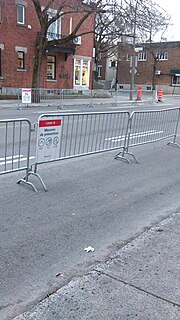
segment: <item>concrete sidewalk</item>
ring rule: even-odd
[[[141,101],[136,101],[136,95],[131,101],[128,95],[124,96],[118,95],[119,96],[102,97],[96,98],[90,99],[92,98],[76,99],[53,99],[43,100],[39,103],[23,104],[21,103],[21,99],[18,103],[18,100],[0,100],[0,109],[7,109],[5,108],[13,109],[44,108],[48,108],[55,107],[60,110],[66,110],[66,108],[75,106],[89,108],[94,108],[103,105],[109,105],[113,107],[121,107],[139,105],[146,103],[149,103],[150,106],[157,106],[158,103],[162,107],[163,104],[172,103],[175,101],[180,99],[180,96],[165,95],[162,102],[158,102],[154,100],[152,96],[144,96]]]
[[[111,320],[129,320],[133,319],[142,320],[176,320],[180,319],[180,296],[178,290],[178,257],[180,228],[178,228],[180,221],[180,214],[176,213],[171,216],[160,223],[156,225],[125,245],[113,256],[109,260],[98,265],[91,271],[81,276],[75,278],[66,285],[40,303],[29,311],[15,318],[15,320]]]
[[[55,99],[45,101],[45,100],[39,103],[23,104],[22,103],[17,101],[18,100],[0,100],[0,109],[3,108],[25,109],[30,108],[35,108],[40,107],[38,108],[44,107],[42,108],[49,107],[56,107],[60,109],[65,109],[66,107],[79,106],[93,108],[96,106],[107,104],[112,105],[122,105],[133,104],[137,102],[135,101],[130,101],[128,97],[126,98],[118,97],[118,99],[111,97],[107,98],[95,98],[91,100],[89,99],[75,99],[55,100]],[[145,100],[139,101],[139,103],[147,102],[146,98]]]

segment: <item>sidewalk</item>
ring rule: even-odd
[[[37,305],[31,310],[13,319],[15,320],[101,320],[129,320],[133,319],[142,320],[179,320],[179,315],[180,297],[178,291],[178,257],[180,228],[178,228],[180,214],[176,213],[155,226],[127,244],[122,248],[112,257],[109,260],[98,265],[90,272],[76,278]]]
[[[154,100],[153,97],[144,95],[142,100],[136,102],[136,95],[133,100],[130,100],[128,95],[124,96],[118,95],[116,96],[102,97],[96,98],[90,99],[92,98],[76,99],[53,99],[43,100],[39,103],[32,103],[28,105],[26,104],[22,104],[21,101],[15,100],[0,100],[0,109],[5,109],[7,108],[12,109],[44,108],[48,108],[55,107],[59,110],[63,110],[66,111],[66,108],[75,106],[80,107],[90,108],[94,108],[103,105],[109,105],[112,107],[119,107],[132,106],[141,104],[145,103],[149,103],[150,106],[157,106],[158,103],[161,106],[168,104],[166,103],[171,103],[176,100],[180,100],[180,96],[165,95],[162,103]]]
[[[132,105],[137,103],[136,99],[131,100],[130,101],[129,96],[109,96],[111,97],[106,97],[92,98],[94,99],[89,98],[85,98],[77,99],[79,98],[71,99],[51,99],[43,100],[39,103],[24,104],[17,100],[0,100],[0,108],[13,108],[17,109],[19,108],[24,109],[38,107],[57,107],[60,109],[64,109],[67,107],[74,106],[93,107],[101,105],[106,104],[117,106],[120,105],[120,106],[129,104]],[[153,100],[151,98],[143,97],[145,98],[141,100],[143,101],[138,101],[140,104],[148,101],[153,104]]]

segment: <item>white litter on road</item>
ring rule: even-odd
[[[95,249],[93,247],[89,246],[88,247],[84,249],[87,253],[90,252],[94,252]]]

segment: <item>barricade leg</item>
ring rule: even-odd
[[[91,103],[87,104],[87,107],[91,108],[95,108],[95,106],[92,101],[93,95],[93,90],[90,90],[90,102]]]
[[[31,186],[34,191],[37,192],[37,190],[33,183],[32,184],[29,180],[28,182],[28,178],[30,174],[29,170],[27,170],[26,175],[25,177],[17,181],[17,184],[20,184],[21,182],[30,186]]]
[[[121,151],[115,155],[114,159],[119,160],[117,159],[124,160],[130,164],[131,164],[131,161],[126,157],[124,156],[127,155],[128,155],[134,158],[134,159],[137,164],[139,163],[134,155],[135,154],[133,154],[129,152],[127,151],[129,150],[125,150]]]
[[[119,105],[117,101],[117,97],[118,91],[116,89],[115,94],[115,101],[112,105],[112,107],[119,107]]]
[[[31,170],[27,170],[29,171],[27,172],[25,177],[17,181],[18,184],[22,183],[21,182],[25,184],[27,184],[31,186],[35,192],[37,192],[37,188],[35,187],[33,183],[28,180],[30,175],[32,175],[38,178],[43,187],[46,192],[47,190],[47,188],[43,180],[39,174],[37,172],[37,164],[35,164],[35,168],[33,172],[32,168],[33,164],[31,167]]]

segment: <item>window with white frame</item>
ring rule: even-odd
[[[130,54],[128,52],[126,55],[126,61],[130,61]]]
[[[80,86],[89,87],[89,83],[90,65],[90,60],[82,58],[75,58],[74,61],[74,85],[76,86]]]
[[[102,76],[102,65],[98,65],[97,70],[98,74],[98,78],[101,78]]]
[[[51,24],[48,29],[47,33],[47,37],[48,41],[59,39],[61,38],[61,17],[58,18],[60,19],[58,19]],[[48,18],[49,20],[55,15],[57,11],[55,10],[49,10],[48,14]]]
[[[161,52],[156,54],[156,59],[159,60],[168,60],[168,53],[166,52]]]
[[[172,85],[175,86],[180,86],[180,74],[173,74],[172,77]]]
[[[139,52],[138,55],[138,61],[146,61],[147,59],[147,53],[145,52]]]
[[[110,60],[109,65],[110,68],[115,68],[117,65],[117,61],[115,60]]]
[[[25,24],[25,6],[21,4],[18,4],[17,7],[17,23],[23,25]]]

